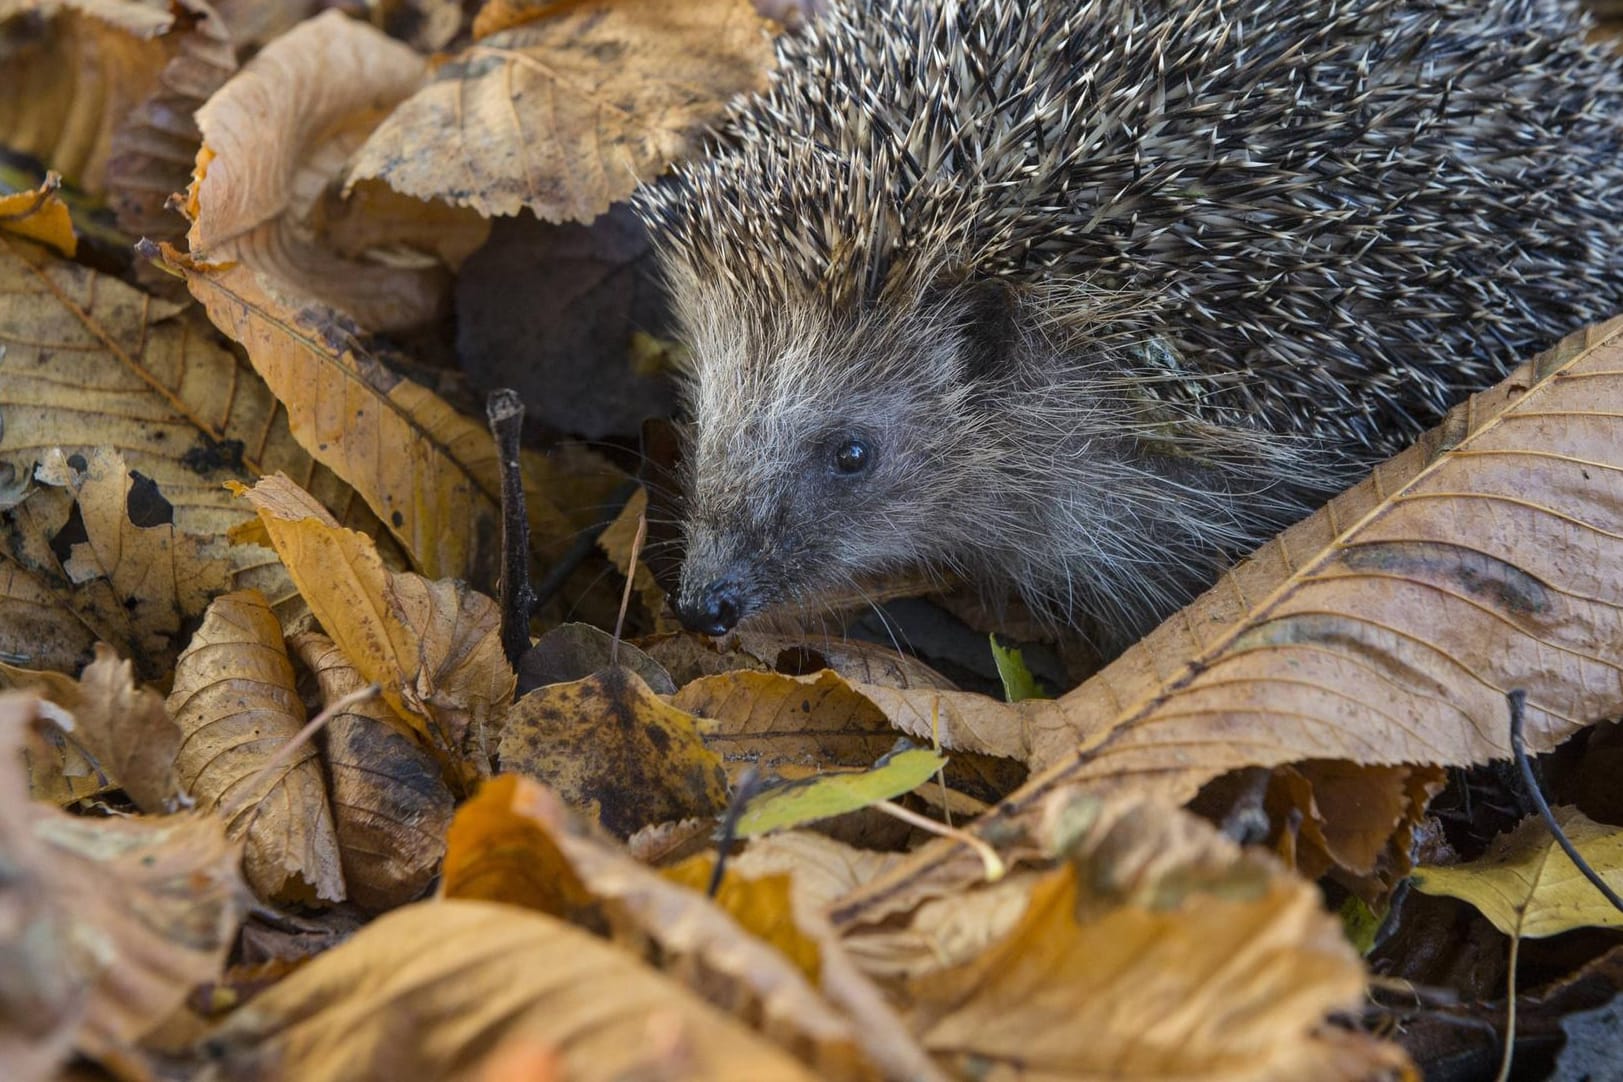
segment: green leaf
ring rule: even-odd
[[[910,791],[929,779],[945,765],[947,759],[930,750],[906,747],[886,755],[870,770],[852,773],[837,773],[791,782],[766,791],[749,801],[737,825],[737,836],[746,837],[804,824],[861,809]]]
[[[1042,699],[1049,698],[1042,691],[1024,661],[1020,650],[1012,647],[1005,648],[999,644],[995,635],[988,635],[994,661],[1008,702],[1016,702],[1028,699]]]

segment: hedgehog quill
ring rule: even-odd
[[[717,635],[764,608],[806,604],[868,576],[921,568],[960,575],[1120,646],[1194,596],[1231,561],[1313,508],[1438,419],[1451,404],[1559,336],[1619,310],[1623,283],[1623,89],[1614,58],[1584,40],[1585,22],[1573,0],[1071,0],[850,1],[781,44],[776,84],[733,110],[708,154],[640,195],[694,367],[687,382],[686,554],[674,607],[687,627]]]

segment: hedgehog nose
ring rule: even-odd
[[[684,627],[692,631],[714,636],[724,634],[737,624],[740,614],[735,585],[725,581],[716,581],[706,586],[694,600],[679,601],[676,607],[676,613]]]

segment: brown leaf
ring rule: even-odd
[[[397,251],[394,258],[341,257],[314,233],[323,218],[322,193],[390,108],[416,90],[426,72],[425,60],[404,44],[331,9],[273,40],[196,113],[203,139],[194,182],[187,196],[190,251],[198,263],[241,264],[257,273],[267,291],[288,298],[291,308],[310,300],[340,311],[372,330],[396,330],[424,323],[443,312],[449,285],[447,270],[432,256]]]
[[[0,665],[0,685],[34,689],[69,715],[73,728],[63,736],[83,756],[93,772],[92,785],[71,788],[72,799],[113,788],[122,788],[142,811],[156,813],[176,810],[178,792],[173,765],[182,735],[165,708],[163,697],[150,689],[137,687],[130,661],[121,661],[112,647],[97,643],[94,661],[84,669],[77,681],[52,671],[35,673]],[[39,779],[31,782],[39,795]]]
[[[58,595],[44,575],[22,567],[0,546],[0,657],[53,670],[70,670],[78,668],[96,640],[93,630],[78,619],[75,613],[60,604]],[[0,522],[11,518],[0,501]]]
[[[558,1076],[583,1082],[641,1077],[729,1082],[845,1076],[815,1075],[730,1017],[605,942],[536,911],[469,899],[409,905],[374,921],[346,943],[320,956],[237,1012],[209,1038],[226,1077],[240,1080],[297,1078],[304,1082],[344,1082],[356,1078],[410,1078],[417,1082],[477,1078],[490,1056],[508,1062],[517,1041],[548,1050],[562,1063]]]
[[[197,813],[152,818],[98,819],[69,816],[43,804],[29,803],[16,751],[33,710],[28,696],[0,696],[0,836],[9,866],[5,884],[0,890],[0,921],[10,934],[0,937],[6,980],[0,983],[0,1047],[9,1077],[29,1078],[65,1052],[64,1038],[92,1057],[126,1061],[134,1047],[177,1009],[195,985],[218,976],[248,901],[237,871],[239,854],[215,818]]]
[[[487,783],[456,815],[446,862],[446,894],[498,898],[585,920],[589,926],[612,928],[615,938],[670,972],[697,993],[741,1017],[752,1018],[764,1033],[816,1065],[822,1078],[871,1078],[867,1057],[881,1042],[858,1020],[843,1016],[819,996],[799,969],[776,950],[748,934],[701,893],[680,886],[645,867],[570,812],[558,796],[532,780],[506,774]]]
[[[265,776],[260,776],[268,761],[303,728],[306,713],[294,687],[294,671],[284,648],[280,626],[261,594],[245,590],[217,598],[176,666],[174,689],[167,705],[185,735],[175,767],[184,783],[205,809],[220,809],[233,837],[246,837],[245,872],[257,895],[268,900],[344,900],[345,890],[321,768],[313,747],[305,746]]]
[[[648,824],[694,816],[719,814],[727,805],[727,785],[719,756],[706,745],[691,714],[671,706],[652,693],[640,677],[625,668],[608,668],[582,680],[539,688],[520,699],[508,714],[498,748],[502,769],[539,777],[622,839]]]
[[[250,515],[219,483],[227,479],[250,480],[268,470],[283,470],[315,493],[346,523],[374,534],[383,532],[377,520],[349,487],[315,461],[292,439],[285,412],[252,368],[219,343],[213,330],[198,311],[138,292],[117,279],[50,256],[37,247],[0,241],[0,405],[7,423],[0,440],[0,491],[7,475],[21,483],[51,448],[84,455],[99,447],[118,449],[129,468],[149,478],[172,509],[174,524],[184,532],[205,536],[223,534]],[[235,585],[260,587],[286,613],[293,589],[269,550],[236,546],[227,552]]]
[[[46,586],[60,604],[96,637],[133,659],[145,679],[157,679],[168,672],[188,621],[198,618],[212,596],[228,588],[231,568],[223,541],[185,532],[173,524],[172,508],[148,479],[129,472],[119,454],[98,450],[69,457],[55,449],[44,454],[33,476],[43,487],[31,489],[18,504],[0,511],[7,528],[0,537],[0,565],[10,563],[26,571],[34,584]],[[34,666],[76,659],[34,655],[37,644],[22,643],[18,652]]]
[[[151,94],[171,51],[165,35],[175,21],[167,8],[125,0],[69,0],[40,15],[32,33],[7,39],[6,78],[0,81],[0,144],[44,162],[93,196],[103,193],[113,136],[137,106]]]
[[[1007,1078],[1316,1079],[1367,1077],[1380,1062],[1350,1063],[1343,1047],[1314,1037],[1328,1012],[1357,1004],[1363,985],[1362,967],[1314,888],[1263,856],[1243,853],[1204,822],[1168,806],[1134,799],[1109,808],[1086,802],[1054,811],[1071,862],[1033,881],[1024,915],[1010,933],[969,960],[915,975],[906,984],[911,1026],[928,1048],[960,1070]]]
[[[385,702],[462,783],[483,772],[487,754],[483,746],[487,721],[507,708],[516,679],[501,650],[497,604],[458,581],[429,579],[384,568],[370,539],[338,526],[320,505],[282,476],[265,478],[246,493],[276,549],[317,619],[366,681],[380,684]]]
[[[417,898],[428,889],[445,853],[445,832],[451,821],[454,801],[431,754],[395,729],[401,723],[386,704],[373,699],[333,716],[325,727],[325,762],[330,779],[332,805],[345,883],[351,900],[365,909],[381,912]],[[323,699],[330,704],[364,686],[366,681],[328,637],[310,631],[294,638],[292,645],[319,682]]]
[[[354,160],[352,179],[379,177],[401,192],[473,207],[485,215],[511,215],[526,207],[546,221],[589,221],[686,153],[733,95],[764,88],[773,60],[769,29],[745,0],[709,0],[673,5],[656,0],[623,0],[617,3],[554,4],[543,16],[485,37],[436,70],[430,83],[382,124]]]

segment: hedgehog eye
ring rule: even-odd
[[[836,471],[843,475],[856,475],[870,469],[875,455],[867,443],[858,439],[849,439],[838,445],[834,453],[833,464]]]

